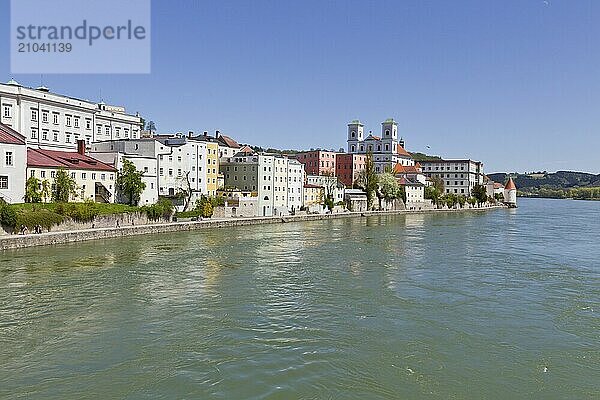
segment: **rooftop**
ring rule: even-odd
[[[20,134],[9,126],[0,123],[0,143],[12,144],[19,145],[25,145],[25,137]]]
[[[116,172],[116,169],[111,166],[93,158],[76,152],[68,152],[37,149],[27,149],[27,167],[60,168],[82,170],[104,171],[111,172]]]

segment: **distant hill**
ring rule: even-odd
[[[600,174],[597,175],[588,173],[568,171],[558,171],[554,173],[540,172],[525,174],[510,173],[512,174],[502,173],[487,174],[489,178],[496,182],[505,183],[509,176],[512,177],[517,187],[519,196],[528,197],[567,198],[594,200],[600,199]]]
[[[410,152],[410,153],[414,160],[418,162],[423,161],[432,161],[439,160],[443,159],[440,156],[430,155],[418,152]]]
[[[487,174],[493,181],[503,183],[507,180],[509,175],[512,177],[519,190],[524,191],[529,188],[567,189],[585,187],[600,187],[600,174],[596,175],[582,172],[564,171],[558,171],[554,173],[540,172],[527,174],[503,173]]]

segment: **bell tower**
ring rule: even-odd
[[[348,137],[347,141],[348,147],[347,149],[348,153],[358,153],[359,143],[364,140],[364,125],[358,120],[352,120],[348,125]]]

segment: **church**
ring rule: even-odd
[[[351,121],[348,125],[347,151],[351,154],[366,154],[372,151],[375,171],[381,173],[388,170],[393,171],[397,164],[404,166],[414,166],[415,162],[411,155],[404,149],[404,141],[402,138],[398,139],[398,126],[397,122],[390,118],[381,123],[381,136],[374,136],[370,130],[368,136],[364,138],[364,125],[358,120]]]

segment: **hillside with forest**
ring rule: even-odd
[[[581,172],[567,171],[558,171],[554,173],[550,173],[543,171],[523,174],[513,173],[498,173],[488,174],[489,178],[496,182],[505,183],[509,176],[512,177],[518,189],[518,196],[531,197],[565,198],[588,199],[600,199],[600,175]]]

